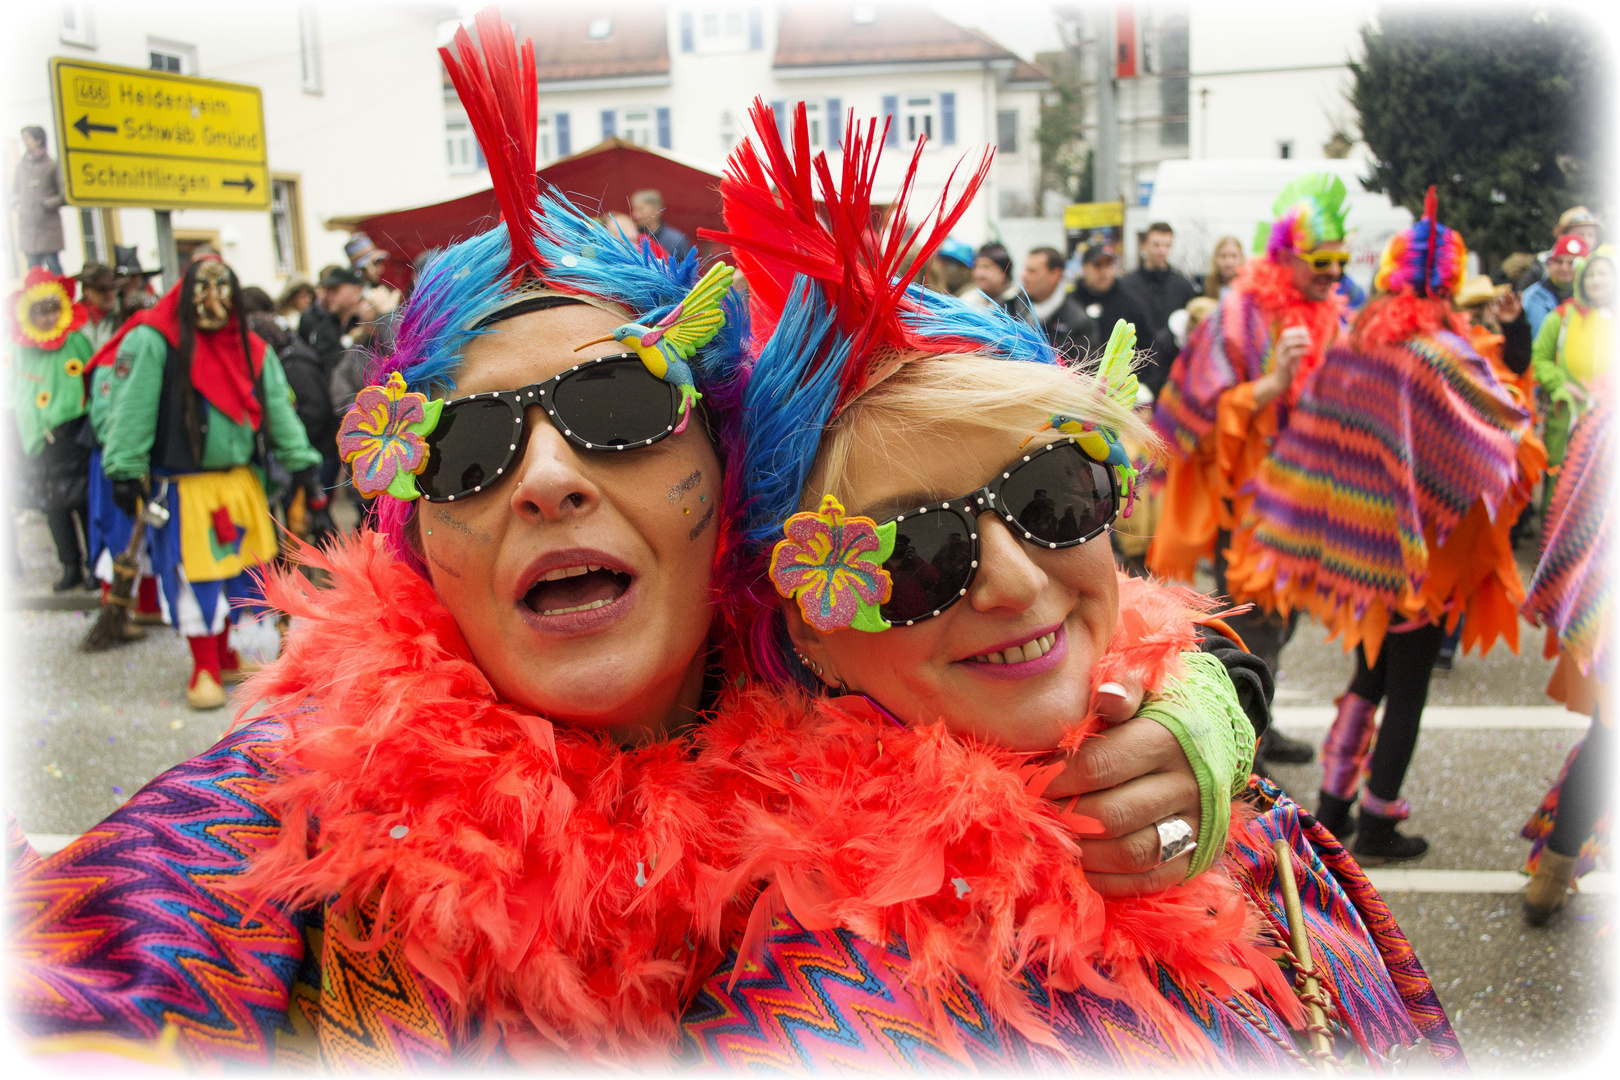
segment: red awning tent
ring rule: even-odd
[[[663,152],[613,137],[591,148],[538,169],[539,178],[568,197],[585,212],[593,214],[614,211],[628,214],[630,194],[648,188],[659,190],[666,205],[664,221],[697,242],[704,259],[717,252],[717,246],[696,239],[697,228],[723,228],[718,173]],[[389,283],[404,289],[412,277],[412,261],[424,251],[444,247],[493,227],[499,220],[497,203],[492,188],[432,205],[365,215],[348,215],[327,220],[327,228],[366,233],[375,245],[391,253],[383,276]]]

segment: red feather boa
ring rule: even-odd
[[[1467,339],[1468,325],[1465,317],[1451,308],[1449,301],[1441,298],[1420,297],[1409,291],[1373,298],[1356,318],[1351,333],[1351,348],[1362,352],[1444,329]]]
[[[265,582],[268,599],[295,619],[283,656],[253,680],[247,695],[290,711],[284,775],[268,799],[285,826],[277,844],[252,870],[243,887],[294,903],[321,903],[335,896],[340,911],[381,895],[377,925],[402,938],[405,957],[451,998],[458,1022],[479,1018],[488,1043],[499,1037],[520,1057],[554,1045],[590,1059],[622,1059],[672,1046],[685,995],[719,958],[698,939],[693,899],[716,845],[709,774],[678,739],[628,751],[587,732],[562,726],[498,700],[432,585],[393,557],[383,536],[367,534],[304,559],[331,575],[330,588],[316,589],[294,571],[274,574]],[[704,923],[726,925],[723,912],[706,912]]]
[[[1321,364],[1340,327],[1345,303],[1344,297],[1335,291],[1327,301],[1314,301],[1305,297],[1294,285],[1292,266],[1274,263],[1264,259],[1251,259],[1233,283],[1234,292],[1252,295],[1260,309],[1269,314],[1274,331],[1298,325],[1307,328],[1311,341],[1310,349],[1300,362],[1287,395],[1288,404],[1294,404],[1308,375]],[[1242,351],[1241,335],[1243,328],[1240,320],[1234,320],[1228,326],[1229,346],[1236,354]]]
[[[750,796],[733,802],[722,831],[735,837],[735,863],[719,887],[725,900],[764,881],[740,954],[746,960],[758,949],[775,913],[784,907],[809,930],[844,928],[880,944],[897,933],[912,957],[905,978],[933,1004],[938,1034],[950,1037],[943,999],[959,974],[970,978],[988,1006],[1033,1041],[1057,1047],[1055,1037],[1022,984],[1031,961],[1045,965],[1047,986],[1122,999],[1160,1024],[1190,1058],[1213,1059],[1208,1040],[1159,992],[1156,964],[1223,997],[1240,988],[1262,992],[1290,1022],[1304,1023],[1304,1014],[1277,966],[1257,948],[1258,916],[1237,884],[1220,868],[1154,896],[1107,901],[1090,886],[1080,865],[1082,839],[1096,824],[1041,796],[1054,771],[1019,754],[957,738],[941,724],[901,731],[858,696],[811,702],[752,691],[720,714],[703,736],[710,752],[753,782]],[[1197,646],[1192,616],[1205,605],[1196,594],[1133,580],[1121,594],[1121,618],[1108,652],[1093,672],[1093,686],[1130,672],[1152,688],[1177,668],[1180,652]],[[1077,730],[1096,731],[1094,716]]]
[[[939,725],[903,731],[852,699],[821,703],[754,690],[734,695],[695,737],[628,750],[498,701],[431,585],[395,558],[377,533],[303,555],[331,578],[323,590],[288,570],[269,576],[266,596],[295,619],[283,656],[253,680],[245,696],[287,711],[291,730],[268,802],[284,823],[278,842],[252,869],[242,888],[296,905],[334,902],[338,913],[378,898],[380,933],[399,937],[410,963],[448,994],[461,1024],[480,1019],[486,1048],[498,1038],[520,1059],[557,1047],[593,1060],[627,1060],[673,1047],[683,1004],[729,946],[760,941],[778,902],[811,927],[841,926],[878,941],[900,932],[913,956],[909,980],[934,997],[960,973],[974,980],[990,1006],[1037,1041],[1053,1041],[1018,980],[1032,960],[1046,965],[1049,984],[1123,998],[1159,1021],[1195,1057],[1208,1056],[1203,1036],[1158,994],[1154,963],[1222,993],[1260,983],[1287,1017],[1299,1011],[1276,967],[1254,947],[1255,917],[1231,879],[1218,870],[1152,898],[1106,902],[1086,884],[1075,834],[1093,824],[1040,797],[1050,774],[1020,755],[957,739]],[[1194,594],[1135,582],[1122,588],[1120,621],[1109,650],[1093,672],[1094,685],[1130,671],[1156,687],[1193,642]]]

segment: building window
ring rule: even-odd
[[[553,138],[551,117],[544,115],[538,116],[536,145],[538,163],[545,163],[554,159]]]
[[[570,115],[566,113],[558,113],[553,116],[556,139],[556,150],[559,158],[571,156],[571,138]]]
[[[725,6],[697,10],[696,16],[696,51],[700,53],[724,53],[748,51],[751,40],[750,23],[752,12],[740,6]]]
[[[284,277],[305,271],[306,265],[304,254],[302,220],[297,177],[271,177],[271,200],[272,234],[277,275]]]
[[[722,111],[720,119],[720,136],[721,146],[723,154],[729,154],[736,142],[736,130],[735,119],[731,111]]]
[[[996,113],[996,148],[999,153],[1016,153],[1018,149],[1018,114],[1016,110],[1003,110]]]
[[[96,46],[93,11],[88,4],[66,4],[61,7],[61,19],[59,27],[59,39],[64,43],[92,48]]]
[[[626,109],[621,112],[620,129],[618,133],[620,137],[638,146],[647,147],[654,145],[654,114],[652,109],[647,108]]]
[[[900,121],[901,135],[905,144],[914,145],[919,138],[934,139],[937,125],[937,103],[934,95],[913,95],[905,95],[902,100],[903,107]]]
[[[1147,69],[1158,77],[1159,102],[1162,119],[1159,126],[1159,143],[1165,147],[1185,147],[1189,145],[1189,124],[1190,90],[1188,74],[1189,62],[1189,29],[1187,16],[1183,13],[1153,13],[1142,37]]]
[[[171,41],[148,38],[149,69],[160,72],[193,75],[197,74],[196,47]]]
[[[447,165],[451,174],[467,174],[479,171],[486,164],[466,117],[453,117],[446,120],[446,139]]]
[[[1289,159],[1292,157],[1293,143],[1290,139],[1278,142],[1279,154],[1280,159]]]
[[[322,94],[322,81],[315,9],[312,5],[304,5],[299,11],[301,78],[302,89],[306,94]]]
[[[587,29],[587,39],[592,40],[605,40],[611,37],[613,20],[609,17],[593,18],[589,23]]]

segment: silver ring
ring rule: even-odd
[[[1194,830],[1187,821],[1179,817],[1170,817],[1156,824],[1160,848],[1157,865],[1162,865],[1197,848],[1197,843]]]

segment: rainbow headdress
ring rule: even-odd
[[[797,509],[827,424],[858,397],[905,366],[945,354],[981,354],[1022,362],[1057,364],[1060,360],[1039,330],[997,308],[988,309],[921,288],[908,268],[924,265],[946,239],[984,181],[993,155],[987,150],[954,192],[954,170],[938,203],[912,230],[909,202],[922,148],[920,141],[881,228],[873,193],[884,136],[873,119],[858,126],[850,115],[840,174],[836,178],[823,153],[811,158],[805,109],[801,103],[791,123],[791,147],[785,144],[769,107],[757,99],[750,111],[759,147],[745,139],[733,153],[721,186],[727,231],[699,234],[730,244],[750,288],[751,356],[735,363],[720,394],[728,452],[727,503],[738,521],[738,585],[726,599],[754,671],[784,682],[797,676],[769,574],[772,551]],[[851,548],[842,567],[826,563],[825,573],[864,573],[859,563],[877,557]],[[847,519],[860,541],[881,550],[858,519]],[[828,510],[827,536],[847,525]]]
[[[510,28],[492,6],[476,15],[477,45],[463,28],[457,32],[453,48],[439,49],[489,166],[503,224],[448,248],[428,263],[404,308],[392,352],[374,361],[368,379],[384,389],[398,372],[409,392],[433,395],[453,390],[466,348],[488,330],[480,324],[544,290],[612,303],[636,315],[655,313],[679,303],[699,278],[696,251],[681,260],[656,256],[648,243],[629,240],[612,227],[600,225],[557,191],[542,191],[535,169],[537,118],[536,76],[532,43],[518,48]],[[691,365],[701,385],[715,369],[718,357],[740,353],[745,324],[740,301],[733,295],[722,301],[728,316],[718,335],[691,358]],[[399,556],[420,570],[424,569],[403,538],[412,503],[385,495],[378,497],[378,529],[390,535]]]
[[[1383,293],[1409,292],[1420,297],[1432,297],[1449,301],[1456,294],[1466,275],[1467,250],[1460,234],[1438,222],[1436,189],[1431,185],[1426,194],[1423,217],[1410,228],[1397,233],[1384,248],[1374,283],[1376,290]]]
[[[1272,221],[1257,225],[1254,252],[1263,252],[1273,262],[1282,261],[1296,253],[1308,252],[1327,242],[1341,241],[1346,237],[1345,220],[1348,209],[1345,204],[1346,190],[1342,180],[1330,173],[1318,172],[1298,176],[1286,186],[1272,204]]]

